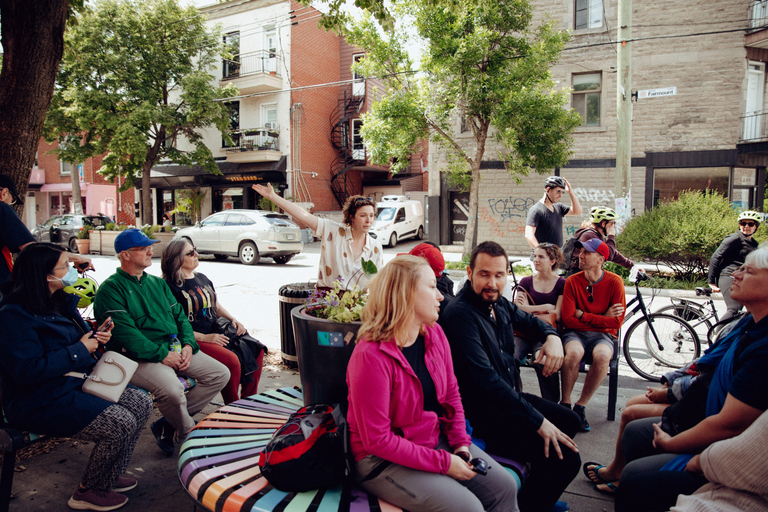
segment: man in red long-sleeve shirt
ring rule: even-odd
[[[603,270],[602,266],[609,257],[609,247],[597,237],[583,242],[576,242],[575,246],[581,249],[579,256],[579,267],[581,271],[568,278],[565,285],[562,308],[562,320],[565,330],[562,339],[564,346],[565,358],[562,368],[562,405],[570,408],[571,394],[578,376],[580,362],[585,354],[591,354],[591,363],[580,396],[572,409],[580,418],[582,431],[589,431],[590,427],[585,415],[585,406],[606,377],[613,352],[613,343],[623,322],[626,305],[625,291],[622,279],[614,273]]]

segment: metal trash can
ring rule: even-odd
[[[291,312],[293,308],[306,302],[315,288],[315,284],[310,282],[303,283],[293,283],[282,286],[279,290],[279,307],[281,346],[281,356],[284,363],[288,366],[294,368],[298,368],[298,362]]]

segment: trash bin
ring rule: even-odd
[[[291,315],[291,310],[298,305],[304,304],[309,297],[311,293],[315,288],[315,284],[307,282],[305,283],[293,283],[282,286],[279,290],[279,306],[281,345],[281,356],[284,363],[289,367],[296,368],[298,363],[294,333]]]

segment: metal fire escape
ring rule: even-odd
[[[338,153],[331,165],[331,189],[340,207],[342,207],[347,198],[358,193],[348,175],[348,171],[360,163],[355,157],[352,148],[350,133],[350,121],[356,117],[362,106],[365,96],[356,96],[352,94],[352,89],[348,88],[340,95],[337,106],[331,114],[331,144]]]

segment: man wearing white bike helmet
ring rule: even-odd
[[[551,243],[560,247],[563,245],[562,224],[563,217],[567,215],[579,215],[583,212],[581,206],[569,182],[561,176],[549,176],[545,183],[545,193],[542,199],[529,209],[526,222],[525,238],[533,250],[541,243]],[[565,191],[569,194],[572,207],[565,206],[560,201]]]
[[[591,225],[577,230],[574,236],[578,241],[582,243],[594,238],[597,238],[606,243],[609,249],[609,255],[607,260],[615,263],[630,270],[634,266],[634,262],[623,255],[616,249],[615,240],[615,222],[618,217],[615,211],[611,208],[603,206],[597,206],[590,209],[590,219]],[[582,250],[577,247],[572,250],[571,261],[567,271],[565,277],[572,275],[580,271],[579,266],[579,255]]]
[[[731,274],[743,264],[747,255],[758,248],[758,242],[752,238],[764,216],[760,213],[755,211],[744,211],[739,215],[738,220],[739,227],[738,231],[726,237],[712,256],[709,267],[708,282],[714,292],[721,292],[727,307],[727,311],[720,320],[724,320],[733,316],[741,309],[741,305],[730,297],[730,288],[733,281]]]

